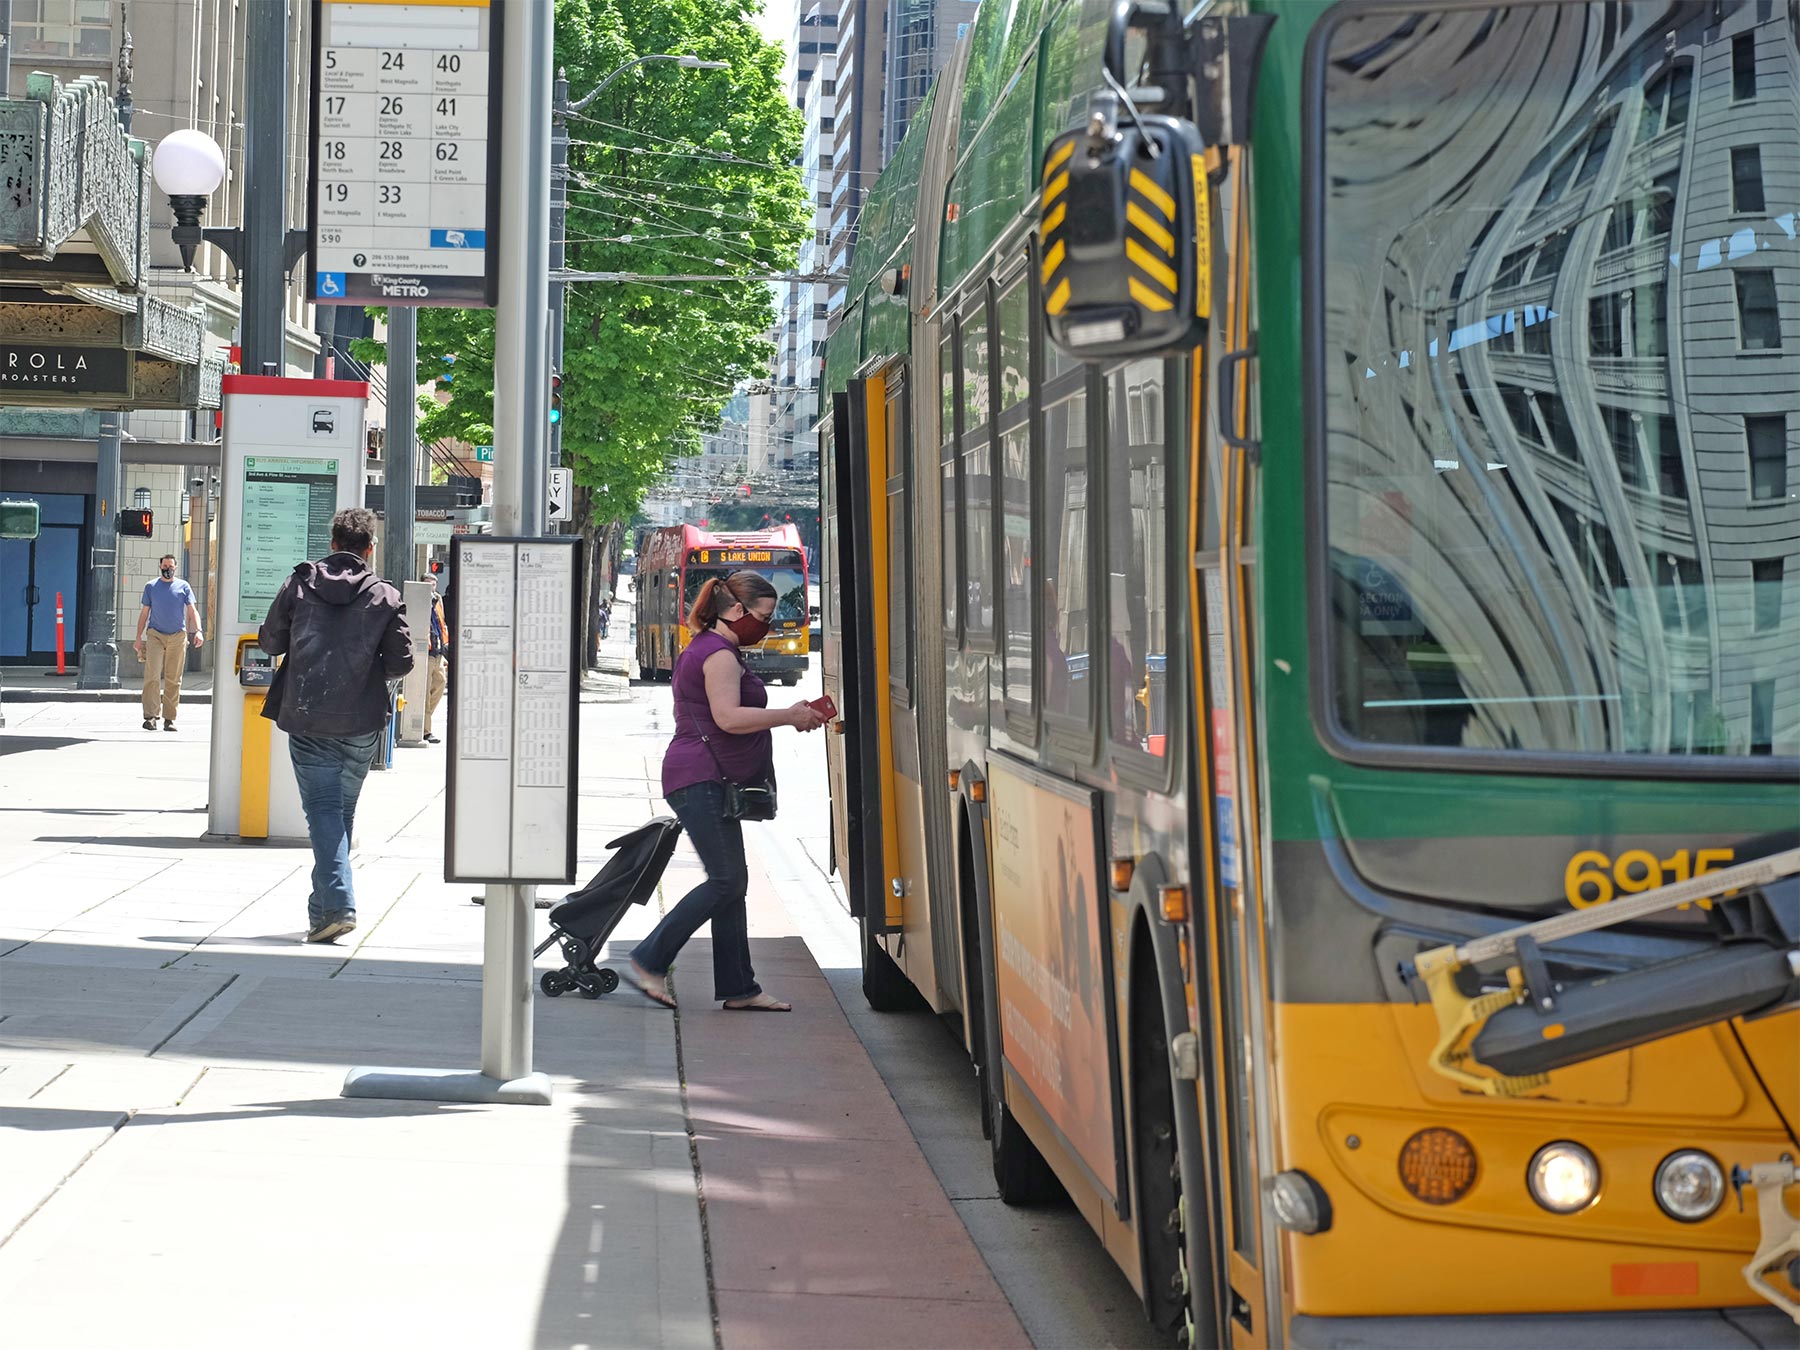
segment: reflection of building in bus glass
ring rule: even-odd
[[[1330,450],[1328,511],[1338,716],[1352,737],[1411,745],[1531,751],[1760,756],[1800,753],[1800,524],[1792,463],[1800,444],[1800,249],[1790,191],[1785,208],[1764,184],[1796,181],[1794,35],[1769,28],[1765,62],[1756,29],[1723,37],[1698,15],[1683,28],[1644,30],[1638,51],[1614,54],[1597,84],[1557,7],[1505,10],[1505,23],[1545,55],[1530,84],[1499,86],[1500,70],[1480,63],[1334,62],[1327,68],[1324,314]],[[1436,131],[1428,154],[1395,158],[1385,129],[1428,114]],[[1333,47],[1350,53],[1389,21],[1372,17],[1340,26]],[[1444,17],[1472,41],[1493,29],[1493,11]]]

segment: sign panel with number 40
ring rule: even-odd
[[[497,299],[501,20],[501,0],[462,0],[425,4],[403,0],[315,0],[309,203],[309,281],[311,298],[318,304],[492,306]]]

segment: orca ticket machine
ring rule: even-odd
[[[208,833],[222,838],[303,840],[308,837],[285,734],[261,714],[279,662],[258,646],[258,631],[278,591],[296,565],[330,553],[330,524],[338,509],[362,505],[363,427],[368,388],[365,383],[238,375],[225,377],[222,394],[224,429],[216,648]]]

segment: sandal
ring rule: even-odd
[[[653,976],[632,959],[626,977],[627,981],[650,1001],[673,1010],[677,1005],[667,992],[666,976]]]
[[[747,999],[727,1001],[722,1004],[725,1010],[737,1011],[792,1012],[792,1004],[777,999],[766,993],[759,993]]]

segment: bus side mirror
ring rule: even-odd
[[[1204,338],[1210,313],[1212,248],[1202,144],[1192,123],[1168,116],[1144,115],[1117,125],[1111,109],[1101,103],[1086,129],[1065,133],[1050,143],[1043,162],[1040,237],[1041,294],[1049,340],[1068,357],[1090,361],[1188,350]]]

